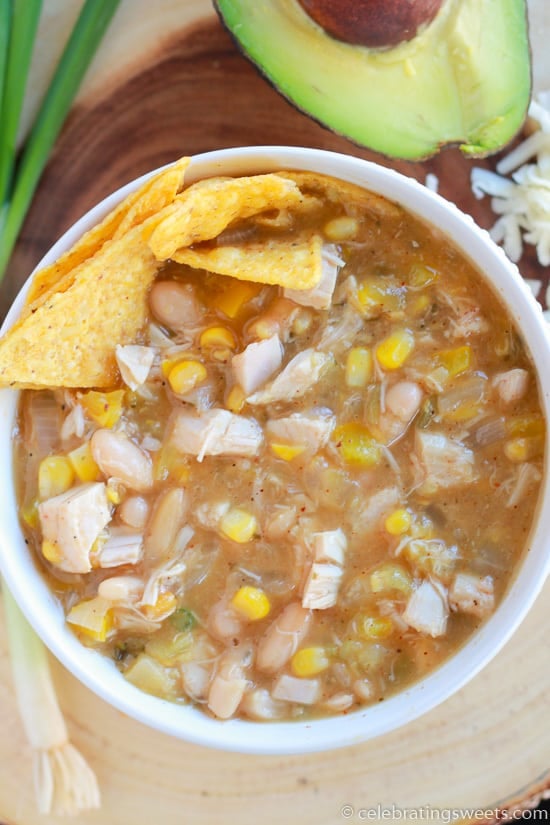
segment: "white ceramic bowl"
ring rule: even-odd
[[[62,611],[33,562],[19,526],[13,475],[12,436],[19,393],[6,389],[0,392],[0,473],[3,480],[3,493],[0,497],[0,568],[10,589],[35,630],[63,664],[86,685],[106,701],[140,721],[176,737],[220,749],[254,753],[287,754],[329,749],[355,744],[402,726],[439,704],[471,679],[505,644],[531,607],[550,569],[550,508],[539,507],[526,552],[514,581],[494,615],[452,658],[423,680],[386,701],[343,716],[312,721],[260,723],[237,720],[217,721],[190,706],[178,706],[143,693],[125,680],[110,660],[81,645],[66,625]],[[482,270],[521,330],[527,348],[537,368],[541,400],[548,422],[550,418],[550,336],[540,309],[516,269],[480,228],[457,208],[412,179],[358,158],[311,149],[278,147],[256,147],[218,151],[194,157],[187,175],[187,182],[215,175],[237,175],[281,169],[299,169],[327,173],[384,195],[439,228]],[[113,193],[79,220],[48,252],[38,268],[56,259],[121,200],[138,187],[146,175]],[[17,319],[28,283],[16,300],[4,324],[3,332]],[[550,501],[550,478],[546,467],[540,501]]]

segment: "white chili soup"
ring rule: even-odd
[[[112,659],[126,679],[146,692],[177,702],[195,704],[217,718],[289,719],[341,713],[382,700],[428,674],[457,650],[497,607],[526,548],[543,469],[544,424],[533,367],[510,316],[474,266],[442,234],[385,199],[333,181],[304,177],[301,191],[314,193],[318,206],[310,210],[273,209],[239,219],[202,248],[214,249],[311,235],[322,239],[322,279],[314,288],[297,290],[239,280],[168,261],[149,290],[149,320],[138,339],[115,350],[121,378],[110,390],[25,390],[21,397],[16,453],[21,519],[29,542],[78,639]]]

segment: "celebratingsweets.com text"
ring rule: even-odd
[[[439,822],[447,824],[463,820],[468,821],[491,822],[495,821],[508,822],[517,822],[521,820],[532,820],[538,822],[546,822],[550,819],[548,811],[539,809],[533,810],[509,810],[497,808],[442,808],[434,807],[428,804],[413,808],[379,804],[371,807],[358,807],[348,804],[343,804],[340,810],[340,814],[343,820],[352,821],[402,821]]]

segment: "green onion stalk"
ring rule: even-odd
[[[86,0],[64,50],[18,162],[16,142],[31,59],[43,0],[0,0],[0,282],[3,277],[20,230],[46,163],[84,75],[121,0]],[[66,726],[56,698],[46,649],[25,619],[4,584],[3,597],[16,696],[26,734],[33,751],[35,785],[39,812],[45,814],[56,813],[73,814],[100,806],[100,795],[95,775],[79,751],[70,743]]]
[[[15,168],[15,176],[10,195],[0,201],[0,280],[2,279],[43,170],[84,75],[111,20],[121,0],[86,0],[64,50],[22,153],[21,159]],[[25,7],[38,5],[35,0],[21,0]],[[0,121],[3,126],[6,115],[5,107],[3,102]],[[9,170],[13,166],[8,158],[4,164]],[[10,146],[5,146],[6,154],[10,152]],[[0,0],[0,5],[5,4],[7,0]]]
[[[51,675],[46,649],[26,620],[10,592],[4,584],[2,590],[16,698],[28,741],[33,749],[33,773],[38,810],[42,814],[56,813],[71,815],[100,806],[100,794],[95,774],[80,753],[70,742],[65,722],[59,707]]]

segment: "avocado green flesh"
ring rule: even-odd
[[[226,26],[246,53],[276,87],[299,108],[334,131],[388,156],[417,160],[435,154],[443,144],[460,144],[468,156],[484,156],[504,146],[523,125],[531,90],[530,59],[525,0],[444,0],[440,13],[431,24],[409,42],[384,51],[375,51],[334,40],[309,18],[296,0],[215,0]]]

